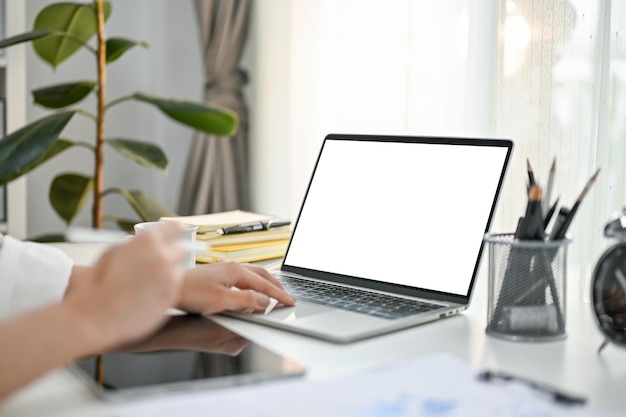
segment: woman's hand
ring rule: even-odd
[[[179,298],[183,274],[180,264],[187,251],[177,244],[176,240],[183,230],[180,224],[172,223],[149,232],[143,233],[127,243],[109,249],[92,268],[84,268],[75,270],[82,275],[80,279],[73,279],[63,302],[81,321],[85,328],[93,332],[94,348],[100,350],[140,338],[157,328],[166,318],[165,313]]]
[[[269,297],[275,298],[278,302],[289,306],[294,304],[295,300],[285,292],[281,284],[268,272],[262,267],[250,264],[243,264],[227,261],[211,264],[201,265],[185,271],[182,288],[179,301],[175,307],[188,312],[210,315],[227,310],[242,309],[264,310],[269,304]],[[238,288],[243,291],[233,291],[232,287]]]

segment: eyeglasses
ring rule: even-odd
[[[593,273],[591,289],[592,303],[597,326],[606,338],[598,350],[599,354],[609,342],[626,347],[626,209],[621,213],[606,225],[604,232],[605,236],[615,238],[622,241],[606,250],[597,263]]]

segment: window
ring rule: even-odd
[[[581,205],[570,231],[573,241],[569,249],[569,293],[588,299],[588,281],[597,257],[611,242],[602,236],[603,227],[613,212],[621,210],[624,200],[626,113],[626,48],[620,38],[621,28],[626,26],[626,9],[622,2],[591,2],[579,0],[493,0],[488,2],[464,0],[430,2],[369,0],[273,1],[256,7],[252,69],[252,147],[253,197],[257,210],[295,217],[322,138],[328,133],[372,133],[506,137],[515,140],[516,147],[493,230],[513,230],[526,205],[526,157],[532,164],[539,182],[544,184],[554,157],[557,167],[553,196],[561,198],[559,206],[571,207],[596,167],[602,167],[599,178]]]

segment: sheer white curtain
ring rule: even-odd
[[[570,295],[586,297],[589,276],[599,253],[611,243],[602,236],[604,222],[624,204],[626,118],[625,51],[622,29],[626,24],[626,7],[617,1],[551,0],[443,0],[435,2],[404,0],[276,0],[257,4],[254,18],[255,50],[252,66],[252,142],[253,204],[257,210],[295,216],[323,135],[331,132],[510,137],[516,143],[514,158],[498,208],[494,230],[512,230],[526,203],[526,157],[531,161],[539,182],[545,184],[551,161],[556,158],[557,169],[553,197],[559,196],[561,205],[570,207],[597,166],[602,169],[598,180],[583,202],[570,230],[573,240],[569,254]]]
[[[546,180],[552,159],[556,157],[557,171],[554,196],[560,196],[560,204],[571,207],[587,181],[597,168],[602,168],[597,181],[583,202],[570,230],[573,240],[569,254],[570,290],[584,298],[588,298],[588,284],[595,263],[601,252],[611,243],[602,234],[604,224],[615,211],[620,210],[624,203],[625,135],[624,121],[626,117],[624,51],[620,41],[625,22],[623,2],[571,0],[511,0],[503,2],[500,24],[502,29],[500,82],[497,88],[496,133],[514,138],[517,145],[515,158],[504,199],[509,204],[501,206],[500,215],[511,225],[525,203],[522,175],[528,156],[540,179]]]

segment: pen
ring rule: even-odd
[[[242,233],[265,230],[289,225],[291,222],[287,219],[274,219],[272,220],[249,223],[233,226],[221,228],[216,230],[216,233],[222,235],[231,234]]]
[[[508,382],[515,381],[523,383],[532,388],[547,394],[556,402],[566,405],[584,405],[587,400],[583,397],[573,395],[562,392],[550,386],[502,372],[496,371],[484,371],[478,375],[478,379],[485,382],[492,382],[503,381]]]
[[[65,237],[68,242],[79,243],[120,243],[134,236],[121,231],[102,229],[96,229],[84,227],[72,226],[67,228],[64,234]],[[207,250],[207,244],[200,241],[191,242],[182,240],[178,243],[187,250],[192,251],[203,252]]]
[[[595,181],[599,173],[600,169],[598,168],[594,175],[589,179],[583,190],[574,204],[570,210],[567,216],[563,221],[559,228],[555,232],[555,239],[563,239],[571,223],[576,212],[582,201],[591,187]]]

